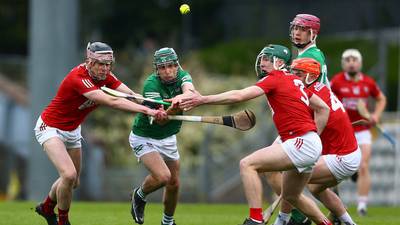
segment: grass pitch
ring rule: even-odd
[[[247,205],[241,204],[179,204],[177,209],[175,218],[178,225],[236,225],[241,224],[248,213]],[[132,219],[130,213],[130,206],[129,202],[123,203],[74,202],[73,202],[70,214],[70,220],[73,225],[122,225],[135,224]],[[35,202],[0,202],[0,225],[46,225],[46,221],[34,212]],[[400,211],[400,207],[369,207],[368,217],[359,217],[355,212],[355,208],[350,208],[350,213],[357,224],[362,225],[376,225],[380,224],[391,225],[396,225],[400,224],[400,218],[398,215]],[[162,217],[162,205],[157,203],[150,202],[146,207],[146,211],[145,224],[152,225],[159,225]]]

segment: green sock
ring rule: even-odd
[[[295,209],[294,208],[291,212],[291,218],[295,221],[300,223],[306,220],[307,218],[306,216],[302,214],[299,210]]]

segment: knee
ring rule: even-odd
[[[166,186],[167,186],[168,190],[172,191],[176,191],[179,190],[180,183],[179,178],[174,178],[170,179]]]
[[[169,171],[165,171],[165,172],[160,173],[155,176],[155,178],[159,183],[163,185],[167,185],[170,182],[171,178],[171,173]]]
[[[297,202],[299,199],[299,195],[291,194],[282,194],[282,199],[286,200],[287,201],[291,204],[295,206],[296,204],[297,206]]]
[[[62,181],[69,186],[74,186],[76,182],[77,178],[77,172],[75,170],[72,170],[64,172],[61,176]]]
[[[367,162],[363,162],[363,164],[362,162],[359,168],[359,173],[362,175],[366,173],[368,173],[369,166]]]
[[[73,187],[75,190],[80,184],[80,180],[79,176],[78,176],[75,181]]]

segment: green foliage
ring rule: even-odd
[[[177,208],[175,218],[177,224],[192,225],[206,224],[209,225],[235,224],[241,224],[248,215],[248,206],[244,204],[194,204],[180,203]],[[129,212],[130,208],[129,202],[121,203],[98,203],[78,202],[74,201],[70,211],[70,220],[72,224],[87,225],[101,225],[134,224]],[[34,207],[36,203],[32,202],[0,202],[0,224],[17,225],[46,224],[44,219],[36,214],[34,211],[29,209]],[[350,207],[349,212],[357,224],[380,225],[380,224],[391,225],[395,225],[400,224],[400,218],[398,215],[399,207],[376,207],[370,206],[368,209],[368,217],[358,217],[354,207]],[[146,207],[146,224],[159,224],[162,217],[162,204],[150,202]],[[275,219],[277,212],[273,216],[272,221]],[[267,203],[264,207],[266,209]]]
[[[284,45],[289,47],[288,41],[284,42],[271,42],[259,39],[252,40],[237,40],[229,42],[218,44],[211,47],[199,50],[198,57],[199,55],[199,59],[207,69],[207,71],[214,73],[219,73],[228,75],[246,75],[255,74],[254,67],[255,61],[258,54],[262,49],[262,48],[271,43],[278,44],[282,43]]]

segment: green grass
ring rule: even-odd
[[[247,215],[248,211],[247,206],[243,204],[179,204],[177,210],[175,218],[178,225],[236,225],[241,223]],[[73,225],[119,225],[134,224],[131,217],[129,203],[108,203],[86,202],[73,202],[72,208],[70,214],[70,220]],[[33,202],[0,202],[0,225],[17,225],[46,224],[44,220],[35,214],[32,208],[36,204]],[[356,215],[354,208],[350,208],[350,213],[357,224],[366,225],[376,225],[380,224],[391,225],[400,224],[400,218],[397,213],[400,212],[400,207],[370,207],[368,212],[369,216],[361,218]],[[159,225],[161,220],[162,205],[155,203],[151,203],[146,206],[146,224],[151,225]]]

